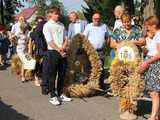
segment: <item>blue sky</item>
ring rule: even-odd
[[[84,1],[85,0],[60,0],[58,1],[62,1],[66,9],[70,11],[77,10],[81,10],[81,6],[84,5],[86,5]]]
[[[84,1],[85,0],[58,0],[64,4],[66,10],[69,11],[81,10],[83,8],[80,6],[85,5],[86,5]],[[24,3],[26,7],[29,6],[29,4],[28,6],[26,2]],[[23,0],[21,0],[21,1],[22,1]]]

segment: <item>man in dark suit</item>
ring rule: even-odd
[[[47,50],[47,46],[42,30],[43,32],[43,27],[46,22],[43,17],[39,16],[36,19],[37,25],[35,29],[32,33],[31,36],[35,43],[36,47],[36,55],[40,57],[41,58],[43,58],[42,65],[42,80],[41,84],[42,92],[43,95],[47,95],[49,91],[48,80],[48,76],[49,70],[48,72],[49,65],[47,61],[48,56],[47,52],[48,54]]]

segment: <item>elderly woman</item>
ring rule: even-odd
[[[117,43],[118,43],[124,40],[134,40],[134,43],[139,46],[144,45],[145,45],[145,41],[142,36],[143,36],[142,31],[143,30],[139,30],[141,29],[135,25],[133,25],[131,24],[132,20],[130,15],[126,14],[123,14],[121,18],[122,22],[123,25],[120,27],[116,28],[113,32],[112,38],[110,46],[112,47],[110,48],[115,48],[117,47]]]
[[[147,19],[146,20],[148,24],[147,26],[147,30],[153,34],[153,38],[151,39],[150,44],[147,45],[148,51],[146,59],[144,62],[142,62],[139,68],[140,68],[140,72],[143,73],[144,71],[144,78],[146,85],[146,90],[149,91],[150,97],[151,95],[152,103],[152,112],[150,117],[149,120],[160,120],[160,21],[157,16],[152,16]]]

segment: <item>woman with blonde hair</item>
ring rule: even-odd
[[[145,41],[143,37],[142,31],[138,26],[134,25],[132,25],[132,19],[130,15],[128,14],[123,14],[121,18],[122,22],[122,26],[119,27],[114,30],[112,35],[112,39],[110,44],[111,48],[116,48],[118,43],[124,40],[133,40],[136,45],[140,46],[145,45]]]
[[[147,30],[151,33],[152,33],[154,37],[151,39],[150,44],[147,45],[148,52],[146,57],[145,61],[142,62],[139,67],[141,73],[144,73],[145,86],[147,91],[148,91],[152,100],[152,110],[151,115],[149,119],[150,120],[160,120],[160,21],[158,17],[156,16],[150,16],[150,17],[146,19],[147,25]]]
[[[22,22],[19,27],[20,27],[20,31],[16,34],[16,40],[17,38],[16,45],[17,43],[16,50],[17,54],[19,57],[22,63],[21,72],[21,78],[22,82],[23,82],[27,81],[25,79],[25,73],[24,66],[25,62],[29,59],[28,50],[27,51],[28,45],[28,33],[27,26],[26,24]]]
[[[22,16],[21,15],[18,19],[17,23],[15,23],[12,27],[11,32],[11,36],[10,36],[13,41],[15,40],[17,34],[21,31],[20,26],[21,24],[25,24],[26,22],[24,17]]]

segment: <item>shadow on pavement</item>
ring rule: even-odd
[[[22,114],[17,112],[17,111],[13,109],[11,105],[7,105],[3,102],[2,101],[1,99],[0,102],[0,120],[34,120]]]
[[[146,120],[147,117],[145,116],[151,113],[151,111],[152,103],[150,101],[146,101],[141,100],[137,102],[139,103],[138,104],[137,109],[138,107],[137,114],[139,116],[143,116]]]
[[[6,70],[10,65],[11,64],[6,64],[4,65],[0,65],[0,70]]]

